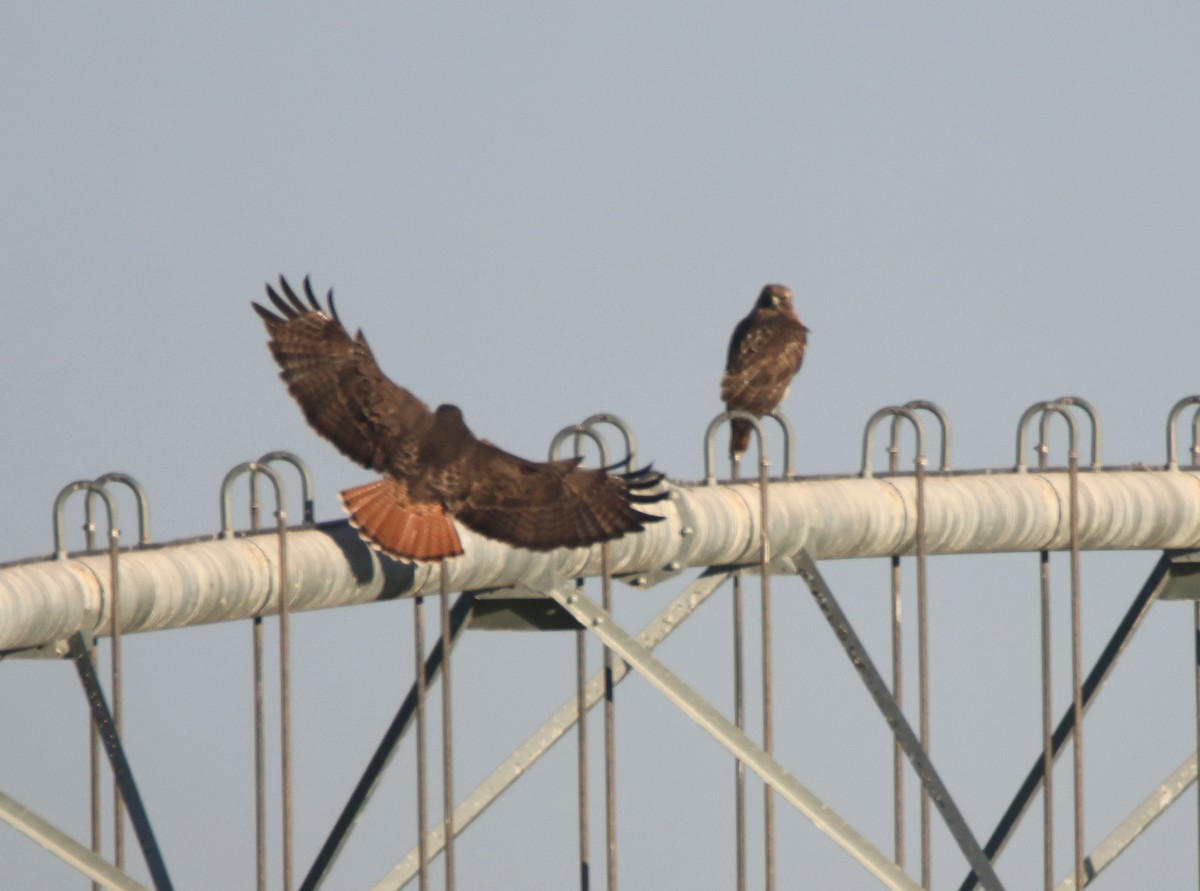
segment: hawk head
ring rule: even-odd
[[[756,309],[792,309],[793,292],[786,286],[779,284],[769,284],[764,286],[756,303]]]

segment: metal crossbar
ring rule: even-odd
[[[126,807],[156,891],[172,891],[172,885],[120,739],[91,661],[89,649],[82,635],[77,633],[70,640],[70,652],[86,694],[95,724],[109,758],[115,781]]]
[[[656,659],[649,650],[617,625],[610,616],[586,596],[555,588],[548,592],[554,599],[649,682],[759,776],[888,888],[898,891],[917,891],[918,886],[888,858],[711,705]]]

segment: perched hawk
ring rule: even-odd
[[[807,330],[794,311],[792,291],[784,285],[770,284],[763,288],[752,311],[737,324],[730,341],[725,373],[721,382],[721,397],[728,410],[742,410],[758,416],[774,411],[786,396],[792,380],[800,368],[805,353]],[[738,461],[749,446],[751,427],[744,419],[733,419],[730,443],[730,457]]]
[[[282,371],[281,376],[311,425],[348,457],[384,478],[341,492],[341,501],[361,535],[381,552],[404,560],[439,560],[464,553],[452,517],[481,534],[531,551],[580,546],[616,539],[662,517],[646,514],[634,506],[662,501],[666,492],[649,492],[663,477],[648,468],[619,475],[579,467],[580,458],[537,463],[514,456],[472,435],[458,406],[440,405],[436,411],[382,374],[360,330],[352,340],[338,318],[330,290],[324,311],[305,278],[306,305],[281,276],[282,297],[268,283],[266,291],[278,314],[254,303],[270,334],[269,346]]]

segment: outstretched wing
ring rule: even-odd
[[[721,398],[730,408],[748,411],[759,415],[773,411],[779,406],[802,362],[806,344],[806,328],[795,316],[778,312],[756,310],[739,323],[730,342],[726,371],[721,383]]]
[[[337,317],[331,290],[327,296],[328,313],[318,303],[307,276],[304,281],[305,304],[281,275],[279,282],[283,297],[269,283],[265,290],[278,315],[256,303],[252,305],[265,323],[270,336],[269,347],[281,369],[281,376],[312,427],[352,460],[368,468],[402,478],[411,476],[417,465],[417,451],[421,436],[432,424],[434,418],[425,403],[384,376],[360,330],[353,340]]]
[[[616,476],[601,469],[584,469],[576,458],[541,463],[524,460],[482,440],[454,467],[466,484],[461,503],[450,507],[458,520],[477,532],[529,550],[548,550],[560,547],[578,547],[613,540],[664,518],[641,511],[635,505],[654,503],[668,497],[665,491],[650,492],[663,478],[648,468]]]

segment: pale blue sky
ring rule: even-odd
[[[343,319],[364,328],[385,370],[428,402],[456,401],[477,434],[536,458],[557,429],[603,409],[632,422],[642,455],[678,479],[697,479],[728,335],[765,281],[787,282],[812,333],[809,359],[785,407],[798,429],[801,473],[855,472],[862,425],[876,407],[920,397],[937,401],[954,419],[957,468],[1011,466],[1016,418],[1029,403],[1071,392],[1092,399],[1104,418],[1106,464],[1162,463],[1165,414],[1175,399],[1198,390],[1193,319],[1200,272],[1200,6],[1178,3],[845,4],[247,4],[220,2],[197,7],[45,3],[17,5],[0,15],[0,281],[8,294],[0,337],[6,432],[0,440],[0,562],[50,552],[50,502],[64,483],[119,468],[149,489],[157,541],[215,530],[218,483],[227,468],[276,447],[300,452],[317,474],[319,519],[339,516],[335,491],[367,477],[310,432],[280,384],[249,303],[277,273],[336,288]],[[129,747],[178,887],[250,887],[248,628],[206,628],[128,641]],[[985,837],[1037,745],[1036,564],[1026,557],[941,559],[932,567],[937,761],[978,834]],[[297,867],[305,869],[410,679],[409,609],[387,603],[297,621]],[[627,888],[728,887],[728,757],[637,679],[621,689],[622,884]],[[777,611],[785,698],[779,731],[785,763],[884,848],[890,850],[889,751],[882,723],[803,593],[794,589]],[[1095,712],[1093,844],[1191,749],[1188,610],[1161,605]],[[85,838],[84,709],[68,665],[0,664],[0,788]],[[572,682],[568,636],[472,636],[460,652],[459,789],[464,792],[561,702]],[[460,888],[559,889],[573,881],[573,749],[568,743],[473,828],[460,845]],[[327,888],[367,888],[409,849],[412,775],[401,758]],[[1150,868],[1162,888],[1196,883],[1195,810],[1181,805],[1098,887],[1123,888]],[[780,812],[784,886],[871,888],[865,874],[800,818]],[[1093,658],[1153,561],[1150,554],[1085,559],[1087,659]],[[671,665],[721,703],[728,689],[726,607],[714,604],[664,650]],[[886,661],[885,565],[830,567],[879,661]],[[84,887],[27,840],[0,829],[6,887]],[[1036,831],[1011,846],[1000,875],[1025,888],[1039,875]],[[620,593],[618,618],[635,627],[672,592]],[[949,888],[962,873],[960,855],[939,835],[935,879]]]

